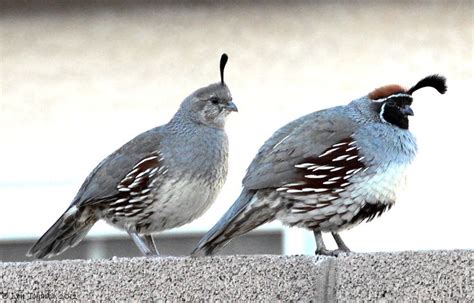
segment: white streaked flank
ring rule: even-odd
[[[330,154],[339,149],[340,148],[333,148],[329,150],[322,154],[318,156],[320,158]]]
[[[332,162],[342,161],[343,160],[347,158],[348,157],[350,156],[348,155],[344,155],[340,156],[332,160]]]
[[[327,175],[305,175],[305,178],[314,179],[322,179],[327,177]]]
[[[316,165],[313,163],[301,163],[303,164],[298,164],[294,166],[297,168],[305,168]]]

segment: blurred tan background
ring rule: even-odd
[[[448,95],[440,96],[428,88],[416,93],[411,128],[419,140],[419,155],[410,175],[409,186],[393,209],[380,218],[341,234],[354,251],[378,251],[428,249],[474,248],[472,214],[474,210],[471,188],[473,165],[472,157],[473,69],[473,6],[471,1],[371,2],[238,2],[186,1],[168,2],[86,1],[32,1],[4,1],[0,16],[0,260],[22,260],[26,250],[65,210],[86,176],[102,158],[139,133],[168,121],[184,98],[197,88],[219,80],[218,63],[221,53],[226,52],[230,57],[225,77],[240,111],[229,119],[227,126],[231,147],[229,179],[218,200],[206,215],[194,223],[166,233],[158,238],[158,248],[166,254],[187,254],[202,234],[209,229],[231,204],[240,191],[240,182],[247,166],[261,144],[278,128],[288,121],[315,110],[347,103],[381,85],[395,83],[410,86],[426,75],[440,73],[448,78]],[[312,254],[314,247],[311,233],[303,230],[283,228],[279,223],[272,223],[246,238],[234,242],[226,253],[263,253]],[[91,232],[89,239],[65,257],[109,257],[115,255],[138,255],[138,251],[124,233],[99,223]]]

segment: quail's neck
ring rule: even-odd
[[[182,113],[178,111],[173,117],[167,124],[166,127],[169,131],[175,135],[180,136],[186,137],[191,136],[195,136],[198,132],[202,135],[225,132],[223,127],[217,127],[199,122],[195,121],[190,115]]]
[[[205,127],[215,129],[224,130],[225,126],[225,118],[220,119],[216,119],[215,123],[204,122],[194,115],[188,111],[184,111],[180,109],[175,114],[168,124],[171,126],[178,125],[184,126],[188,127],[192,125],[194,127]]]
[[[184,171],[188,171],[190,167],[194,167],[199,164],[199,170],[194,173],[194,178],[200,177],[208,184],[212,184],[213,180],[219,180],[226,177],[227,171],[227,163],[228,141],[227,136],[224,130],[208,126],[201,123],[197,123],[185,116],[175,115],[165,127],[166,131],[173,140],[166,148],[173,147],[168,153],[173,153],[179,150],[180,157],[174,157],[172,161],[174,166],[182,168]]]

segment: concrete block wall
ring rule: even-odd
[[[91,260],[43,261],[11,263],[0,263],[0,299],[30,299],[127,300],[180,301],[313,301],[317,302],[392,301],[449,301],[474,302],[474,250],[457,250],[452,251],[399,252],[391,253],[352,254],[339,257],[285,256],[246,256],[242,255],[193,258],[189,257],[134,258],[115,258],[108,260]]]

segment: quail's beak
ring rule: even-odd
[[[229,101],[227,105],[226,104],[224,108],[229,111],[239,112],[238,111],[237,106],[231,101]]]
[[[410,106],[408,105],[403,106],[400,110],[403,115],[407,116],[413,116],[414,114],[414,113]]]

